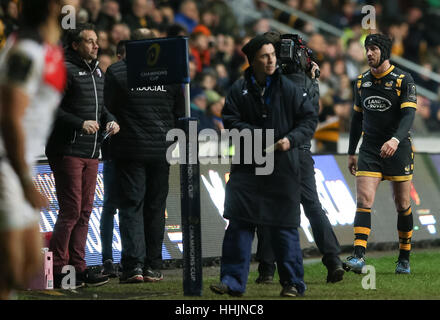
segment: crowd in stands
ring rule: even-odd
[[[251,37],[271,30],[270,20],[275,19],[307,35],[307,44],[313,51],[321,70],[320,83],[320,123],[325,124],[336,118],[339,132],[347,132],[353,103],[352,98],[353,84],[357,76],[367,70],[363,41],[370,30],[362,29],[362,19],[366,15],[360,11],[364,5],[371,5],[375,7],[377,30],[391,36],[393,40],[392,53],[418,64],[433,72],[440,72],[440,35],[438,31],[440,22],[440,0],[392,0],[382,1],[360,0],[283,0],[284,4],[328,23],[343,31],[342,38],[327,34],[312,22],[304,20],[291,13],[272,8],[266,3],[256,0],[89,0],[71,0],[67,2],[76,8],[77,22],[91,22],[98,29],[100,66],[104,72],[108,66],[117,61],[116,47],[120,40],[129,40],[132,30],[142,27],[152,30],[157,37],[185,35],[189,37],[191,89],[191,108],[201,119],[202,126],[222,130],[221,108],[230,85],[240,76],[248,64],[241,48]],[[420,96],[417,112],[421,125],[413,129],[420,132],[440,132],[440,103]],[[0,0],[0,47],[4,46],[5,38],[18,27],[18,0]],[[423,75],[411,72],[418,85],[438,94],[440,84]],[[247,11],[261,12],[261,18],[256,19],[242,14]]]

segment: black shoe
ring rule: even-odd
[[[64,284],[65,286],[64,288],[62,285],[62,281],[66,274],[55,274],[53,275],[54,281],[54,289],[74,290],[78,289],[85,286],[85,285],[84,281],[77,279],[76,280],[74,285],[69,284],[71,283]]]
[[[210,287],[211,291],[215,292],[214,293],[222,295],[223,294],[227,294],[231,296],[237,297],[241,297],[243,294],[239,292],[233,291],[231,291],[227,285],[221,282],[217,283],[219,284],[212,284]]]
[[[343,280],[343,277],[345,273],[342,262],[339,262],[339,263],[329,266],[327,266],[328,273],[327,276],[327,283],[335,283]]]
[[[143,271],[142,273],[142,268],[135,268],[129,271],[123,271],[119,279],[120,279],[120,283],[140,283],[144,282]]]
[[[109,282],[109,277],[102,274],[102,270],[98,267],[88,267],[85,271],[81,273],[77,273],[77,278],[82,281],[84,281],[85,285],[89,287],[95,287],[103,285]]]
[[[273,283],[273,276],[269,275],[259,275],[255,282],[258,284],[269,284]]]
[[[280,296],[285,297],[299,297],[304,296],[304,294],[300,294],[296,288],[297,287],[295,287],[291,285],[287,285],[289,286],[284,286],[281,292],[280,291]]]
[[[335,283],[343,280],[343,276],[345,272],[342,261],[341,260],[338,256],[324,256],[322,260],[323,263],[326,267],[328,272],[327,275],[327,283]]]
[[[143,270],[143,280],[146,282],[157,282],[163,280],[163,274],[158,270],[153,270],[149,268]]]
[[[109,260],[104,261],[103,265],[103,269],[102,273],[104,276],[108,276],[110,278],[114,278],[118,277],[119,269],[117,264],[113,264],[113,262],[111,259],[107,259]]]

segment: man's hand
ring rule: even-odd
[[[357,163],[357,159],[355,155],[349,155],[348,158],[348,168],[350,173],[355,176],[356,174]]]
[[[111,121],[106,124],[106,131],[110,136],[114,135],[120,131],[120,127],[119,126],[115,121]]]
[[[310,71],[311,75],[312,80],[313,79],[317,78],[316,75],[316,71],[320,71],[319,67],[316,63],[312,61],[312,63],[311,61],[312,67]]]
[[[290,149],[290,143],[289,139],[285,137],[285,138],[278,140],[275,145],[275,151],[286,151]]]
[[[389,158],[393,156],[397,149],[399,143],[397,140],[397,139],[392,138],[383,144],[380,151],[380,156],[383,158]]]
[[[85,120],[83,124],[83,129],[86,134],[92,134],[96,133],[99,129],[99,125],[96,121],[92,120]]]

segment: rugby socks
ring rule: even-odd
[[[411,207],[407,209],[402,211],[398,211],[398,215],[397,226],[399,238],[399,260],[404,259],[409,260],[410,253],[411,247],[411,241],[413,230],[413,217]]]
[[[371,229],[371,208],[357,208],[354,221],[354,233],[355,237],[354,244],[354,255],[357,257],[363,257],[365,254],[368,239]]]

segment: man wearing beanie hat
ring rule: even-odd
[[[379,183],[383,180],[391,181],[393,189],[393,196],[397,212],[397,224],[399,239],[399,255],[395,273],[400,274],[410,274],[410,266],[409,261],[413,223],[410,202],[410,192],[414,163],[414,157],[409,133],[414,119],[417,102],[416,86],[411,75],[390,64],[390,51],[392,42],[387,36],[380,34],[370,34],[365,41],[366,55],[370,69],[359,76],[356,84],[354,110],[350,129],[348,166],[350,173],[356,176],[357,207],[354,222],[354,251],[353,256],[348,257],[344,265],[346,270],[361,274],[365,261],[365,255],[368,237],[371,230],[371,210]],[[363,131],[363,140],[356,160],[355,151]]]
[[[230,220],[224,237],[222,253],[220,282],[209,287],[216,293],[240,296],[245,292],[249,271],[252,243],[257,226],[268,226],[282,287],[281,296],[290,297],[303,296],[306,288],[303,278],[304,274],[298,230],[300,219],[300,187],[298,147],[312,138],[317,122],[317,114],[308,97],[278,70],[275,49],[272,43],[263,36],[255,36],[242,49],[248,58],[250,66],[245,72],[245,76],[234,83],[227,97],[222,113],[225,129],[237,129],[242,133],[247,130],[253,133],[258,129],[273,133],[275,144],[270,148],[263,142],[263,150],[274,150],[274,170],[268,175],[258,175],[256,170],[258,166],[255,162],[243,164],[242,158],[246,157],[246,148],[242,145],[235,146],[242,157],[239,163],[233,163],[229,180],[226,186],[224,217]]]
[[[309,141],[299,148],[299,155],[301,170],[301,202],[305,216],[309,220],[313,235],[314,240],[320,252],[323,256],[322,261],[327,270],[327,283],[333,283],[343,280],[344,272],[342,260],[338,257],[341,251],[339,243],[331,224],[324,209],[320,202],[316,186],[314,162],[311,151],[311,142]],[[255,283],[264,284],[271,283],[275,274],[276,266],[272,248],[271,249],[270,240],[265,227],[260,227],[257,231],[258,244],[256,255],[256,259],[259,263],[258,268],[258,276]],[[297,67],[286,66],[280,66],[287,78],[307,93],[315,109],[319,112],[319,84],[315,72],[320,69],[317,64],[312,61],[312,67],[310,72]],[[279,32],[273,31],[269,31],[263,35],[274,43],[277,53],[279,57],[281,39],[283,37]]]

